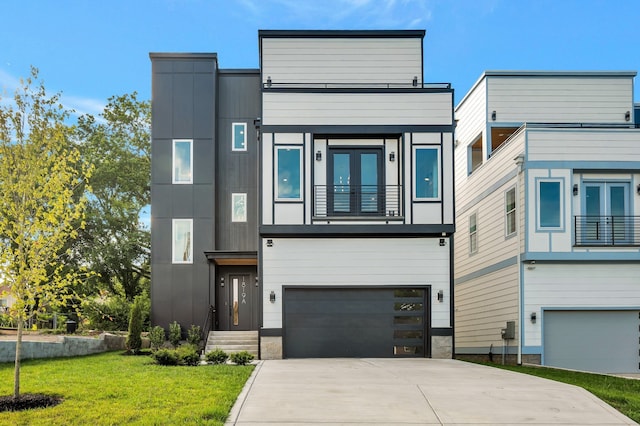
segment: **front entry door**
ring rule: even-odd
[[[217,289],[217,322],[216,329],[221,330],[228,330],[245,331],[258,329],[258,303],[259,291],[256,279],[255,267],[230,266],[221,268],[219,275]]]
[[[230,322],[230,330],[251,330],[251,323],[253,311],[252,289],[249,282],[250,274],[230,274],[229,277]]]

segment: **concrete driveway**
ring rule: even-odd
[[[531,376],[454,360],[412,359],[297,359],[261,361],[234,405],[227,424],[252,426],[281,424],[294,425],[336,424],[433,425],[554,425],[627,425],[635,423],[583,389]]]

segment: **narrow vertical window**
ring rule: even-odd
[[[483,164],[483,139],[482,134],[480,134],[468,148],[468,174],[470,174]]]
[[[247,193],[232,193],[232,222],[247,222],[247,212],[246,208],[247,198]]]
[[[247,142],[246,138],[247,128],[247,123],[232,123],[232,151],[247,151]]]
[[[173,153],[172,182],[175,184],[189,184],[193,183],[192,165],[193,151],[193,140],[173,140]]]
[[[299,147],[278,147],[276,150],[276,169],[277,173],[276,180],[276,200],[281,201],[295,201],[302,200],[302,181],[301,177],[302,163],[302,149]]]
[[[516,198],[515,187],[506,192],[505,199],[505,210],[506,216],[505,220],[506,226],[506,236],[510,236],[516,233]]]
[[[469,217],[469,250],[470,254],[476,253],[478,249],[477,238],[477,214],[475,213]]]
[[[192,237],[193,233],[193,219],[174,219],[172,222],[172,259],[173,263],[193,263],[192,257],[193,247],[193,241]]]
[[[419,200],[440,199],[439,170],[439,148],[414,147],[414,161],[415,179],[414,186],[415,190],[414,197],[415,200]]]
[[[562,218],[561,213],[562,209],[561,190],[561,181],[557,180],[546,180],[538,182],[538,228],[562,228]]]

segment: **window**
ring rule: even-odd
[[[192,263],[193,241],[192,242],[193,228],[193,219],[174,219],[172,223],[172,259],[173,263]]]
[[[514,132],[518,130],[518,127],[491,127],[491,155],[500,148],[501,148],[504,143]]]
[[[414,147],[415,177],[414,190],[414,200],[440,199],[439,171],[439,149],[431,147]]]
[[[385,195],[383,163],[383,150],[379,148],[347,148],[337,147],[329,149],[329,159],[327,179],[328,197],[327,202],[330,216],[378,216],[383,214]]]
[[[246,139],[247,127],[247,123],[232,123],[232,151],[246,151],[247,149]]]
[[[477,214],[475,213],[469,217],[469,250],[470,254],[476,253],[478,249],[477,240]]]
[[[278,147],[276,150],[276,201],[298,201],[302,200],[301,174],[302,166],[302,147]]]
[[[547,228],[562,228],[562,213],[561,180],[540,180],[538,183],[538,195],[537,199],[538,203],[538,228],[544,229]]]
[[[505,206],[506,220],[505,218],[506,226],[506,236],[510,236],[516,233],[516,196],[515,187],[506,192],[505,197]]]
[[[481,133],[468,148],[468,173],[470,174],[478,168],[482,164],[483,160],[483,139]]]
[[[192,168],[192,161],[193,155],[192,140],[173,140],[173,167],[172,182],[175,184],[189,184],[193,183]]]
[[[232,222],[247,222],[246,203],[246,193],[232,193]]]

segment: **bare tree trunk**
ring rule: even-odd
[[[19,314],[18,317],[17,333],[16,348],[15,366],[14,373],[14,398],[18,398],[20,394],[20,368],[21,350],[23,327],[23,320]]]

